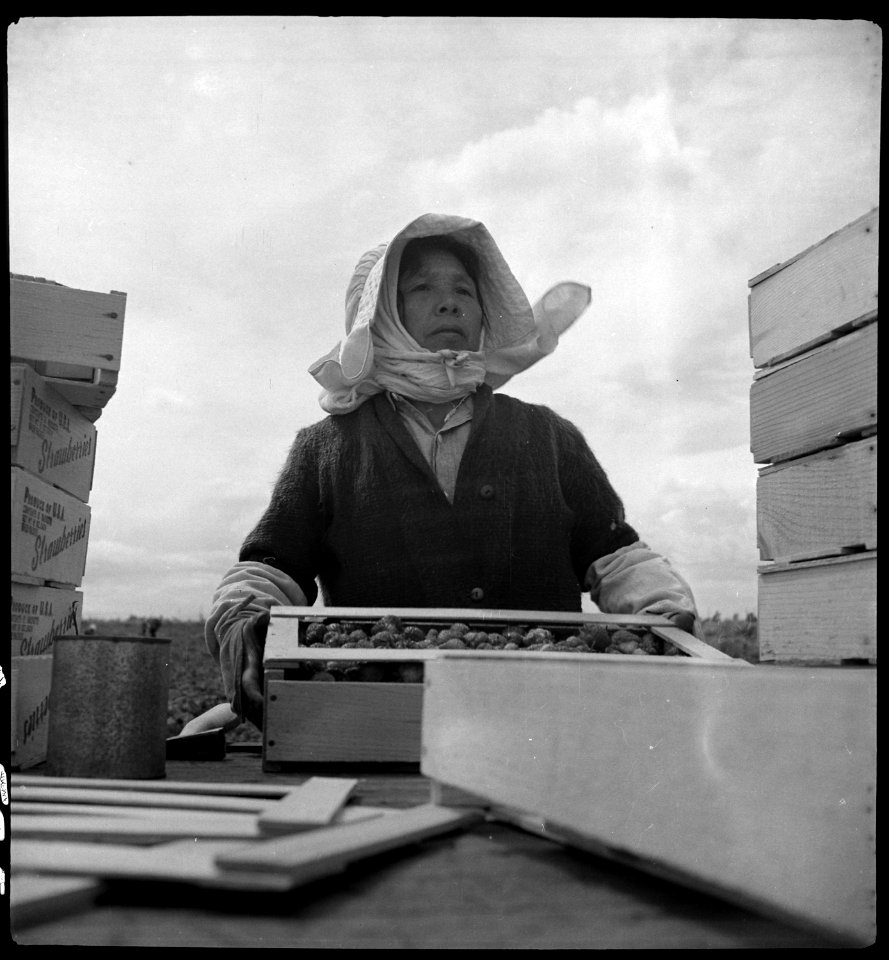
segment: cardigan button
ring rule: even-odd
[[[484,592],[482,588],[477,587],[470,590],[470,597],[473,601],[478,602],[484,599]]]
[[[494,488],[491,484],[486,484],[480,487],[479,492],[480,497],[485,500],[490,500],[494,498],[495,492]]]

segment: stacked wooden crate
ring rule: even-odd
[[[876,663],[877,314],[879,221],[878,207],[798,255],[750,279],[749,320],[751,355],[757,369],[751,391],[751,452],[760,469],[757,484],[757,537],[762,564],[758,571],[760,660],[835,663]]]
[[[95,422],[115,390],[120,361],[126,294],[102,294],[70,288],[51,281],[10,274],[11,477],[11,645],[10,650],[12,763],[17,769],[32,766],[45,759],[53,642],[56,637],[79,633],[82,602],[80,587],[85,567],[90,521],[89,497],[93,478],[97,433]]]

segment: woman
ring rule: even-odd
[[[578,429],[554,412],[492,391],[554,349],[560,333],[587,307],[589,290],[576,284],[559,285],[532,308],[483,223],[459,217],[431,214],[415,219],[390,242],[369,252],[360,260],[346,295],[346,338],[309,370],[323,388],[319,403],[329,416],[298,433],[266,510],[215,593],[205,632],[209,649],[218,660],[233,713],[262,725],[261,652],[272,605],[312,605],[320,588],[327,606],[481,608],[580,611],[582,590],[606,613],[660,613],[688,631],[697,624],[692,590],[663,557],[648,549],[625,519],[622,503]]]

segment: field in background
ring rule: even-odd
[[[156,636],[171,639],[171,664],[168,721],[168,736],[176,736],[185,723],[226,699],[224,693],[218,667],[205,646],[202,621],[165,620],[161,623]],[[718,616],[704,621],[705,642],[731,656],[754,663],[758,661],[757,622],[753,614],[742,618],[736,615],[728,620]],[[144,618],[132,616],[124,620],[83,620],[84,628],[94,629],[97,634],[108,636],[133,636],[142,634]],[[229,741],[242,742],[261,741],[261,732],[247,721],[226,736]]]

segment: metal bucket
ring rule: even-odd
[[[123,636],[63,636],[54,639],[47,753],[47,773],[54,776],[135,779],[163,778],[165,774],[170,652],[170,640],[163,638]]]

